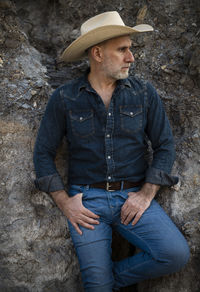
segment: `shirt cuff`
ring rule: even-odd
[[[64,185],[60,176],[56,173],[55,174],[42,177],[34,181],[36,188],[40,190],[41,191],[48,193],[53,192],[60,190],[65,190]]]
[[[178,183],[179,179],[178,177],[174,176],[171,175],[159,169],[158,169],[151,167],[147,169],[146,174],[145,182],[146,182],[158,185],[165,186],[172,186]]]

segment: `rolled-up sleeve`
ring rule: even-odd
[[[178,177],[170,175],[175,158],[175,154],[174,141],[172,131],[166,114],[161,100],[156,91],[151,84],[147,83],[148,101],[147,124],[146,131],[147,135],[151,143],[153,151],[153,159],[151,164],[147,170],[146,173],[145,181],[151,183],[161,185],[172,186],[178,182]]]
[[[174,185],[178,183],[178,177],[174,176],[163,171],[152,167],[151,167],[147,169],[146,174],[145,182],[147,182],[158,185],[163,186],[170,186]]]
[[[55,162],[56,152],[57,149],[66,133],[66,127],[65,106],[63,101],[60,95],[59,89],[57,89],[50,98],[48,103],[42,120],[40,126],[35,144],[34,151],[33,159],[36,173],[36,177],[35,184],[38,189],[47,193],[64,189],[64,185],[62,180],[56,168]]]

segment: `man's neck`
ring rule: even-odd
[[[91,69],[91,70],[88,75],[88,79],[92,87],[97,91],[101,90],[104,91],[110,91],[115,89],[116,85],[116,80],[111,78],[106,77],[102,72],[98,72],[94,70]]]
[[[116,86],[116,80],[107,78],[104,74],[101,74],[101,72],[96,72],[91,70],[88,76],[88,80],[93,89],[97,92],[102,99],[107,109],[109,106],[111,98]]]

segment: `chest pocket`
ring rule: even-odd
[[[94,124],[94,118],[93,111],[91,110],[84,110],[82,111],[70,111],[69,113],[71,124],[73,134],[82,138],[87,137],[95,133]]]
[[[127,106],[121,106],[120,109],[120,117],[121,129],[126,132],[129,133],[135,133],[141,129],[143,124],[142,105],[129,105]]]

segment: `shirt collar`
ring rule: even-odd
[[[129,87],[130,89],[131,85],[131,84],[128,78],[124,79],[121,79],[117,81],[117,83],[118,85],[123,87],[124,86]]]
[[[90,71],[90,68],[88,68],[85,72],[83,76],[81,77],[79,87],[79,92],[83,89],[87,89],[89,91],[94,91],[90,84],[88,80],[88,75]]]
[[[90,68],[88,68],[82,77],[81,76],[79,87],[79,92],[83,89],[88,89],[86,90],[94,92],[94,90],[91,86],[88,80],[88,75],[90,71]],[[131,86],[131,84],[128,78],[124,79],[121,79],[117,80],[117,86],[123,87],[125,86],[130,88]]]

